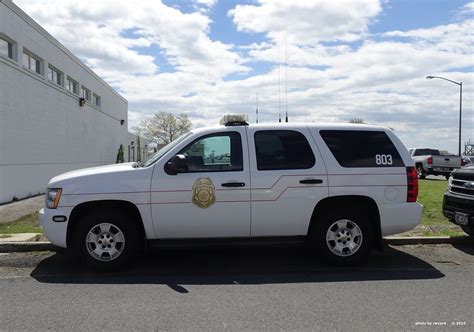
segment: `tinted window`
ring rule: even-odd
[[[239,133],[235,132],[229,132],[227,133],[222,133],[206,135],[193,142],[181,151],[180,153],[185,155],[188,166],[189,172],[202,172],[225,171],[242,171],[243,169],[242,148],[241,137]]]
[[[315,158],[312,150],[305,136],[299,132],[286,130],[271,130],[267,131],[257,131],[254,136],[255,142],[257,166],[258,170],[270,170],[293,169],[307,169],[313,167],[315,163]]]
[[[414,156],[434,155],[436,156],[440,155],[440,154],[439,150],[429,149],[415,149]]]
[[[404,164],[395,146],[385,132],[381,131],[361,131],[339,130],[322,130],[320,134],[339,164],[344,167],[404,167]]]

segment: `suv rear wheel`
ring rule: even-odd
[[[365,262],[368,258],[370,252],[373,234],[369,221],[362,213],[352,212],[332,212],[324,215],[317,219],[313,232],[312,237],[319,249],[325,261],[332,265],[353,265]]]
[[[135,221],[131,219],[126,214],[112,213],[96,212],[85,216],[79,220],[73,236],[73,248],[77,255],[87,263],[93,267],[102,270],[115,270],[129,264],[138,254],[142,241],[139,230]]]
[[[426,178],[426,174],[424,170],[423,169],[422,165],[417,165],[416,168],[419,180],[420,179],[424,179]]]

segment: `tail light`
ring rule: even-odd
[[[407,202],[416,202],[418,194],[418,179],[417,172],[415,167],[408,167],[406,168],[407,176]]]
[[[427,162],[430,166],[431,165],[433,164],[433,157],[428,157]]]

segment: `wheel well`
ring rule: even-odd
[[[370,222],[373,228],[374,236],[374,245],[378,250],[383,248],[379,209],[375,201],[371,198],[366,196],[349,195],[347,196],[338,196],[326,198],[318,202],[313,211],[310,224],[308,230],[308,235],[311,234],[312,228],[317,221],[317,217],[329,211],[333,211],[335,209],[339,209],[343,206],[345,208],[354,207],[362,213],[366,213],[369,217]]]
[[[85,202],[78,205],[72,210],[69,220],[67,231],[67,246],[69,247],[75,227],[76,227],[79,220],[85,215],[93,211],[98,210],[102,211],[106,210],[123,213],[131,217],[131,218],[137,225],[144,239],[145,237],[145,232],[143,222],[139,211],[135,204],[128,201],[114,200],[104,200],[100,201],[95,201]]]

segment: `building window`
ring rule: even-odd
[[[68,91],[75,94],[79,94],[79,90],[78,88],[79,86],[77,82],[70,77],[67,77],[67,86],[66,86]]]
[[[30,70],[39,74],[41,74],[41,60],[35,56],[29,53],[25,52],[23,54],[23,63],[24,67]]]
[[[61,86],[63,85],[63,74],[57,69],[51,65],[49,65],[48,68],[48,77],[50,81],[57,84]]]
[[[90,102],[91,100],[91,91],[85,87],[83,86],[81,86],[81,95],[86,101]]]
[[[0,55],[6,56],[7,57],[11,59],[13,59],[13,44],[10,42],[2,38],[0,38]]]
[[[93,96],[93,104],[98,107],[101,107],[101,97],[98,95],[94,93]]]

